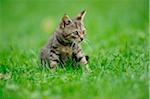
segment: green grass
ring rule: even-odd
[[[0,33],[0,99],[23,99],[42,98],[49,99],[47,98],[56,99],[126,99],[148,99],[148,66],[149,62],[148,41],[149,36],[148,33],[148,0],[125,0],[119,1],[114,0],[110,1],[99,0],[87,1],[83,0],[71,1],[70,0],[64,1],[63,0],[57,1],[44,1],[38,0],[36,1],[32,0],[28,1],[22,0],[23,1],[15,0],[0,0],[0,18],[1,16]],[[64,69],[60,69],[54,73],[40,67],[39,60],[39,52],[41,47],[47,42],[48,38],[58,25],[60,18],[64,13],[68,13],[72,17],[77,15],[82,9],[86,9],[87,13],[84,19],[87,30],[87,35],[88,43],[82,43],[83,48],[90,58],[89,65],[93,72],[88,75],[83,75],[81,68],[75,69],[75,70],[69,66]]]

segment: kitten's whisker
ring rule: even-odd
[[[89,42],[91,41],[86,38],[85,40],[88,42]]]
[[[93,51],[92,47],[88,39],[85,39],[83,42],[89,47],[91,51]]]

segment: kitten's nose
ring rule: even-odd
[[[83,38],[79,38],[81,39],[82,42],[83,40]]]

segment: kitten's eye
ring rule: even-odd
[[[74,34],[77,35],[79,34],[78,31],[75,31]]]

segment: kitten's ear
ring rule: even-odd
[[[81,12],[80,13],[76,18],[77,20],[82,21],[83,21],[84,17],[86,13],[86,11],[84,10]]]
[[[63,28],[67,25],[69,25],[72,21],[68,15],[66,14],[64,14],[64,15],[61,19],[60,27]]]

